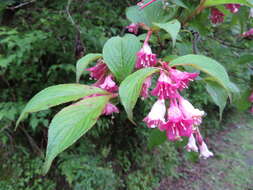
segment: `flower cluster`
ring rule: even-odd
[[[86,69],[86,71],[90,71],[90,74],[91,78],[95,79],[97,81],[92,85],[98,87],[112,93],[114,93],[118,91],[118,87],[116,83],[114,82],[112,74],[111,74],[108,72],[109,70],[107,66],[104,62],[103,60],[99,60],[96,65],[90,68]],[[104,115],[110,115],[113,113],[119,113],[119,112],[118,108],[114,105],[110,103],[108,103],[105,107],[104,111],[103,112]]]
[[[180,95],[180,92],[188,87],[191,80],[192,82],[198,75],[198,73],[194,73],[184,72],[177,69],[169,66],[169,63],[163,62],[161,68],[160,75],[157,81],[156,87],[151,91],[151,95],[156,96],[157,100],[152,107],[150,112],[143,120],[149,128],[157,128],[162,131],[166,131],[167,136],[169,141],[175,141],[180,140],[184,137],[189,137],[189,142],[186,148],[189,151],[198,151],[195,138],[197,138],[197,144],[199,145],[200,157],[207,158],[213,155],[208,149],[199,132],[198,126],[201,124],[204,111],[194,108],[192,104],[187,100]],[[144,83],[142,91],[146,98],[149,94],[148,89],[151,85],[150,78],[149,76],[147,84]],[[170,103],[167,109],[166,107],[166,102]]]

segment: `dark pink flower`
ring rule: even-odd
[[[241,5],[239,4],[226,4],[225,7],[229,10],[230,10],[231,13],[235,13],[238,12]]]
[[[249,101],[252,102],[253,102],[253,91],[249,97]]]
[[[194,108],[192,104],[188,101],[182,97],[181,96],[177,99],[179,99],[179,107],[183,114],[185,118],[192,119],[195,126],[200,125],[202,121],[202,117],[204,116],[205,112],[198,109]]]
[[[106,115],[111,115],[113,113],[119,113],[119,112],[118,108],[114,105],[110,103],[107,103],[103,111],[103,114]]]
[[[178,85],[177,84],[173,84],[170,78],[165,72],[161,71],[160,75],[157,82],[156,87],[152,90],[151,94],[154,96],[160,97],[158,98],[161,99],[175,98],[179,96],[179,94],[177,90],[178,89]]]
[[[142,86],[141,92],[141,96],[144,98],[147,98],[149,95],[149,88],[151,87],[152,77],[153,76],[150,76],[146,78]]]
[[[138,69],[142,68],[147,67],[155,66],[157,62],[156,54],[153,54],[151,49],[149,45],[147,44],[149,43],[144,43],[143,47],[141,49],[137,54],[136,67]]]
[[[211,11],[211,17],[210,18],[212,23],[215,24],[221,23],[224,22],[224,16],[225,16],[222,12],[215,8],[212,8]]]
[[[152,107],[150,112],[149,112],[148,116],[143,119],[143,120],[147,125],[150,128],[154,128],[158,127],[162,124],[164,123],[165,119],[164,119],[166,111],[165,102],[164,100],[157,100]]]
[[[177,87],[181,90],[185,88],[188,88],[189,82],[194,80],[194,79],[200,74],[196,73],[183,72],[176,69],[171,69],[169,70],[170,74],[170,77],[173,82],[178,84],[179,86]]]
[[[193,121],[190,119],[188,119],[184,118],[183,114],[179,108],[176,102],[176,100],[172,100],[170,106],[168,110],[168,119],[166,123],[160,127],[160,130],[166,130],[166,132],[168,139],[172,141],[176,140],[180,140],[182,136],[190,137],[192,133],[192,127]]]
[[[94,67],[93,67],[86,69],[86,71],[90,71],[90,75],[93,79],[94,78],[98,80],[99,79],[106,74],[107,70],[108,70],[106,64],[102,62],[97,63]]]
[[[113,80],[112,78],[114,77],[112,75],[108,75],[107,78],[106,76],[102,84],[99,84],[98,87],[99,87],[110,92],[114,92],[118,90],[118,86],[116,84]]]
[[[133,23],[126,27],[128,30],[128,32],[134,33],[136,36],[138,33],[139,25],[135,23]]]
[[[188,152],[195,151],[193,152],[198,152],[198,148],[196,144],[196,141],[193,134],[191,134],[190,138],[189,136],[188,144],[186,145],[186,149]]]
[[[253,36],[253,28],[252,28],[248,31],[243,33],[242,36],[244,37],[248,37]]]
[[[150,0],[148,3],[144,4],[143,1],[140,2],[136,5],[140,6],[141,10],[142,9],[156,1],[157,0]]]

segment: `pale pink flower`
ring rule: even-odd
[[[119,112],[118,108],[114,105],[110,103],[107,103],[103,111],[103,114],[106,115],[111,115],[113,113],[119,113]]]
[[[151,128],[155,128],[160,126],[160,125],[164,123],[165,119],[164,119],[166,111],[165,102],[164,100],[157,100],[152,107],[150,112],[147,117],[145,117],[143,121],[146,122],[147,126]]]
[[[166,130],[166,132],[168,139],[172,141],[181,139],[182,136],[190,137],[190,136],[192,133],[192,121],[193,120],[184,118],[183,114],[179,108],[175,100],[171,100],[171,102],[170,106],[168,110],[168,120],[165,124],[160,127],[160,130]]]
[[[250,8],[249,18],[253,18],[253,8]]]
[[[148,3],[144,4],[143,1],[140,2],[136,5],[140,6],[141,10],[142,9],[146,7],[156,1],[157,0],[150,0]]]
[[[193,152],[198,152],[198,148],[196,144],[196,141],[192,133],[190,137],[189,136],[188,144],[186,145],[186,149],[188,152],[195,151]]]
[[[136,67],[138,69],[148,67],[155,66],[157,62],[156,54],[153,54],[151,49],[149,45],[147,44],[149,43],[144,43],[142,48],[141,49],[137,54]]]
[[[203,141],[201,145],[199,145],[200,153],[200,158],[206,159],[213,156],[213,153],[210,151],[209,150],[207,146],[204,141]]]
[[[197,126],[198,125],[200,125],[202,121],[202,117],[204,116],[205,112],[195,108],[193,106],[191,103],[182,97],[181,96],[177,99],[179,99],[179,107],[183,114],[185,118],[189,118],[190,120],[190,117],[193,121],[193,124]]]
[[[90,76],[93,78],[98,80],[99,79],[105,75],[108,69],[105,63],[101,62],[99,63],[98,63],[93,67],[86,69],[86,71],[90,71]]]
[[[215,24],[221,23],[224,22],[224,16],[225,16],[222,12],[215,8],[212,8],[211,11],[211,17],[210,18],[212,23]]]
[[[253,36],[253,28],[252,28],[248,31],[243,33],[242,36],[244,37],[248,37]]]
[[[253,102],[253,91],[249,97],[249,101],[252,102]]]
[[[165,72],[161,71],[160,75],[157,82],[156,87],[152,90],[151,94],[154,96],[160,97],[158,98],[161,99],[175,98],[179,96],[179,94],[177,90],[178,89],[178,85],[171,82],[173,81],[170,78]]]
[[[239,4],[226,4],[225,7],[230,10],[231,13],[235,13],[238,12],[241,5]]]
[[[146,78],[142,86],[141,92],[141,96],[144,98],[147,98],[149,95],[149,88],[151,87],[152,77],[153,76],[150,76]]]
[[[188,88],[189,82],[194,80],[199,74],[200,73],[195,73],[183,72],[176,69],[172,69],[172,67],[169,71],[170,73],[170,77],[173,82],[178,84],[178,88],[181,90],[185,88]]]
[[[139,24],[133,23],[126,27],[128,30],[128,32],[134,33],[136,36],[138,34]]]
[[[118,90],[118,86],[116,84],[113,80],[112,78],[114,77],[112,75],[108,75],[107,78],[106,76],[102,84],[99,85],[99,87],[110,92],[114,92]]]

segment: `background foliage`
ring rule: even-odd
[[[75,25],[70,21],[66,9],[68,2],[64,0],[36,1],[19,8],[14,7],[25,2],[21,0],[8,0],[0,3],[0,87],[1,91],[0,102],[0,170],[0,189],[25,189],[77,189],[115,189],[148,190],[157,187],[162,177],[167,176],[179,177],[180,173],[174,171],[181,161],[196,161],[197,155],[184,152],[182,144],[173,144],[168,142],[151,150],[146,146],[150,134],[141,122],[152,104],[146,101],[138,101],[134,113],[136,121],[140,123],[137,127],[132,125],[123,114],[115,115],[114,118],[102,117],[90,132],[56,160],[52,169],[47,176],[41,176],[40,172],[46,145],[47,133],[47,127],[52,117],[60,108],[56,108],[29,115],[28,119],[14,132],[14,124],[18,116],[28,100],[39,91],[51,85],[75,82],[75,64],[77,60],[75,52],[78,36],[78,28],[80,28],[80,36],[85,48],[85,53],[101,52],[104,42],[112,36],[121,35],[127,32],[123,27],[130,23],[126,20],[125,11],[126,7],[137,3],[137,1],[126,0],[122,1],[115,0],[87,1],[79,0],[73,1],[69,10],[74,20]],[[170,60],[172,55],[185,55],[191,53],[207,55],[224,64],[228,71],[232,81],[236,83],[241,90],[242,97],[247,98],[251,84],[252,64],[253,41],[249,39],[242,39],[239,35],[253,25],[252,19],[243,19],[248,17],[248,8],[242,7],[240,12],[236,15],[228,14],[224,24],[214,27],[210,24],[206,24],[210,10],[207,9],[192,22],[191,32],[181,32],[180,37],[185,40],[177,40],[174,50],[169,42],[170,38],[165,32],[162,39],[151,39],[155,42],[160,41],[154,47],[155,51]],[[206,137],[218,129],[219,117],[219,109],[206,94],[204,82],[199,82],[190,87],[190,98],[195,106],[206,110],[208,117],[202,126],[209,130],[204,130]],[[246,110],[250,104],[241,105],[242,100],[237,98],[235,104],[225,108],[223,122],[229,119],[229,111],[234,109],[236,104],[239,110]],[[190,10],[197,6],[198,1],[184,2]],[[84,76],[81,81],[86,84],[90,83],[89,76]],[[176,5],[174,9],[182,9]]]

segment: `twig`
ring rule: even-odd
[[[30,0],[32,1],[25,2],[20,4],[13,7],[7,7],[7,9],[12,10],[14,10],[22,7],[35,2],[37,0]]]
[[[66,12],[69,19],[72,25],[81,33],[81,31],[79,25],[76,24],[70,13],[70,6],[72,2],[72,0],[68,0],[68,2],[66,8]]]

